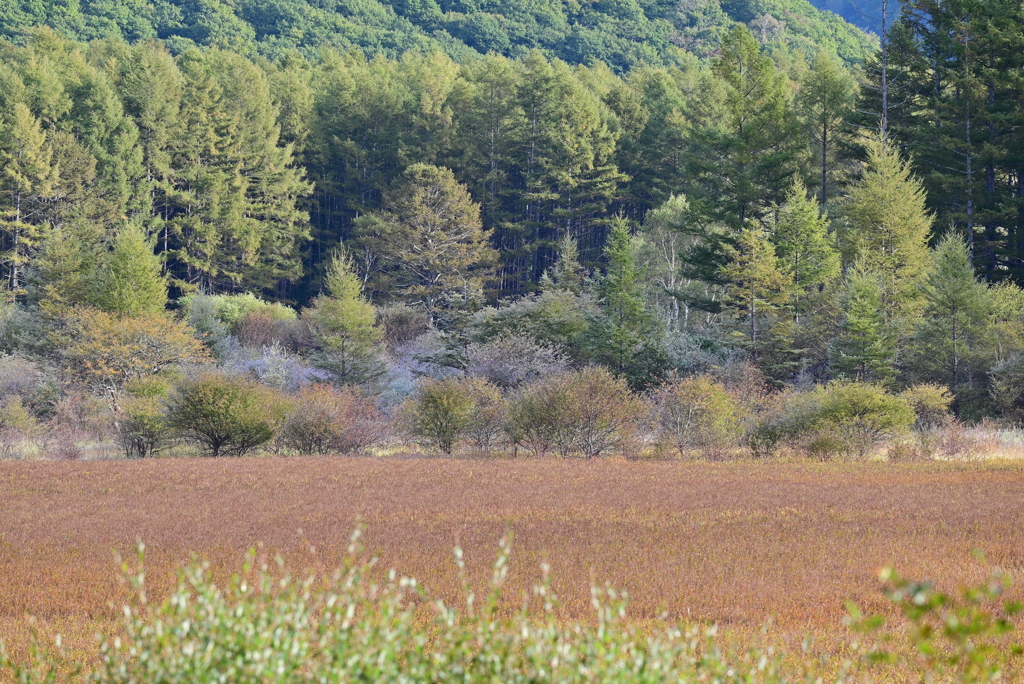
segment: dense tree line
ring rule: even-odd
[[[830,51],[795,53],[740,23],[720,37],[715,55],[618,73],[602,62],[576,66],[533,49],[516,59],[492,53],[459,63],[441,51],[413,50],[396,59],[322,50],[314,59],[290,50],[271,60],[220,48],[171,50],[163,42],[102,39],[84,45],[42,27],[0,47],[0,267],[7,292],[0,341],[6,351],[45,359],[58,374],[102,391],[113,403],[150,397],[146,378],[210,363],[292,392],[313,381],[359,386],[393,403],[409,393],[419,376],[477,375],[513,392],[531,375],[601,365],[640,391],[673,377],[750,364],[775,388],[843,380],[877,383],[893,390],[923,383],[949,386],[964,417],[997,414],[1016,420],[1024,404],[1024,297],[1020,289],[1021,231],[1022,9],[1011,1],[959,6],[914,0],[865,68],[853,70]]]

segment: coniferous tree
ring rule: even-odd
[[[688,114],[690,121],[689,143],[683,153],[686,172],[686,195],[704,224],[725,226],[727,230],[705,230],[689,258],[693,275],[713,283],[721,269],[727,263],[724,248],[735,241],[749,223],[760,223],[766,219],[772,205],[781,203],[796,171],[803,147],[786,77],[762,51],[755,38],[746,27],[737,25],[723,41],[721,52],[700,84],[699,95],[692,98]]]
[[[919,286],[928,268],[929,256],[927,244],[932,224],[932,218],[926,207],[925,191],[920,181],[913,176],[909,163],[902,159],[895,145],[884,140],[874,139],[868,143],[868,161],[859,181],[852,186],[840,209],[842,220],[839,225],[839,241],[844,263],[850,265],[862,258],[865,267],[882,278],[882,306],[888,320],[902,330],[907,330],[919,309],[920,298]]]
[[[547,270],[541,280],[541,286],[544,291],[561,291],[578,295],[582,294],[587,283],[587,272],[579,261],[579,252],[576,240],[567,234],[563,238],[559,245],[557,262]]]
[[[985,347],[993,344],[988,335],[995,302],[987,287],[977,281],[964,240],[958,235],[950,233],[939,243],[934,252],[931,267],[922,287],[925,303],[922,319],[918,324],[911,343],[911,371],[917,378],[946,385],[955,390],[963,384],[975,380],[988,369],[986,364],[978,361],[991,357]]]
[[[628,222],[620,216],[612,221],[605,250],[607,264],[604,275],[597,284],[601,316],[592,317],[587,333],[589,349],[593,359],[628,379],[631,385],[637,388],[650,386],[661,378],[667,362],[661,342],[661,333],[657,321],[646,308],[642,295],[641,272],[637,257],[637,240],[631,235]]]
[[[817,205],[808,195],[804,185],[799,179],[794,182],[783,204],[777,210],[770,237],[781,267],[788,270],[796,286],[805,291],[826,285],[839,275],[840,259],[834,238],[828,232],[828,220]]]
[[[839,335],[828,344],[829,365],[834,376],[855,381],[889,383],[895,376],[896,340],[886,319],[883,307],[884,280],[861,260],[850,267],[846,274],[842,299],[842,318]]]
[[[487,243],[489,234],[482,228],[478,206],[450,170],[422,164],[414,164],[407,169],[402,180],[389,189],[385,198],[383,211],[361,218],[357,223],[354,245],[358,250],[369,289],[375,298],[422,304],[430,313],[442,308],[448,300],[473,297],[482,289],[495,255]]]
[[[722,270],[722,277],[727,282],[724,309],[727,315],[735,321],[737,331],[744,339],[743,343],[749,351],[752,359],[756,361],[770,347],[778,342],[765,334],[782,310],[789,303],[793,295],[794,285],[791,274],[785,268],[780,266],[774,247],[763,230],[756,228],[747,228],[741,234],[735,247],[728,247],[726,253],[730,261]]]
[[[856,82],[841,64],[829,53],[821,51],[815,57],[811,68],[803,78],[797,100],[806,129],[810,134],[814,149],[812,155],[819,167],[818,180],[820,184],[819,201],[823,207],[836,192],[833,182],[837,167],[841,161],[841,148],[847,137],[847,123],[854,109],[856,93]]]
[[[38,120],[23,103],[16,103],[0,125],[0,230],[3,234],[3,248],[0,254],[4,263],[6,280],[11,291],[17,295],[23,294],[25,266],[48,225],[39,221],[41,200],[51,196],[56,178],[56,170],[51,163],[52,151]]]
[[[362,297],[362,285],[350,256],[334,256],[328,267],[325,282],[325,293],[316,299],[311,307],[303,313],[303,318],[312,333],[318,348],[311,359],[316,367],[328,373],[334,383],[361,385],[374,382],[383,376],[386,368],[382,361],[383,345],[383,332],[377,324],[374,307]]]
[[[96,290],[95,302],[99,309],[121,316],[134,317],[159,314],[165,310],[167,302],[167,286],[160,260],[154,253],[153,245],[136,223],[128,223],[119,230],[111,252],[102,268],[95,274]]]

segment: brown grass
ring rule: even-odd
[[[515,597],[539,576],[538,565],[548,560],[566,617],[587,617],[591,580],[629,591],[632,615],[643,620],[660,614],[719,623],[742,632],[756,630],[770,620],[782,634],[839,633],[846,598],[872,610],[883,607],[875,571],[892,563],[906,576],[938,578],[947,589],[983,578],[990,570],[971,555],[982,550],[989,563],[1019,574],[1024,568],[1024,465],[981,463],[834,464],[804,463],[675,463],[618,461],[253,458],[213,460],[184,459],[125,462],[0,462],[0,638],[23,653],[30,615],[39,619],[43,633],[62,632],[76,655],[95,651],[92,634],[113,627],[126,594],[112,554],[129,554],[137,538],[146,541],[150,582],[166,588],[175,566],[197,552],[222,569],[239,567],[243,550],[258,544],[297,563],[336,564],[357,521],[363,521],[368,550],[382,556],[382,565],[416,577],[431,590],[453,600],[460,584],[450,555],[455,545],[464,547],[472,582],[483,583],[502,534],[514,532],[511,596]]]

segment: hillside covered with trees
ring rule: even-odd
[[[201,370],[247,380],[242,396],[261,397],[259,387],[294,394],[322,382],[356,389],[388,408],[445,377],[483,378],[458,390],[494,398],[568,371],[592,373],[564,391],[593,397],[607,380],[623,391],[652,392],[674,377],[751,377],[774,393],[852,381],[890,392],[927,385],[948,398],[964,420],[993,416],[1012,422],[1024,415],[1024,215],[1022,211],[1024,10],[1012,0],[997,0],[968,15],[935,0],[909,2],[878,53],[855,68],[826,48],[809,54],[785,47],[755,24],[731,23],[711,56],[682,52],[674,63],[637,65],[620,73],[602,61],[575,65],[534,48],[515,57],[494,53],[460,61],[426,45],[395,58],[352,51],[251,50],[253,43],[204,47],[139,35],[78,42],[47,26],[28,29],[0,45],[0,260],[5,295],[0,323],[1,393],[16,415],[52,416],[68,392],[103,397],[119,428],[155,420],[171,391],[211,396],[224,388],[195,377]]]
[[[851,63],[860,62],[873,47],[872,40],[831,13],[819,11],[806,0],[606,0],[582,3],[562,0],[528,3],[505,0],[328,0],[128,0],[51,3],[13,0],[0,9],[0,36],[13,38],[26,28],[46,24],[79,41],[118,37],[128,41],[159,39],[176,55],[193,46],[225,48],[249,56],[263,55],[275,59],[294,49],[313,57],[319,48],[329,47],[343,52],[354,49],[395,59],[410,50],[441,51],[460,62],[491,52],[510,57],[521,57],[534,48],[548,57],[588,65],[601,60],[618,72],[640,65],[677,65],[685,60],[684,50],[705,56],[713,52],[733,22],[750,23],[765,37],[787,48],[813,53],[823,48]]]

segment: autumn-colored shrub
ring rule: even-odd
[[[208,456],[240,456],[250,453],[271,440],[283,422],[288,410],[287,401],[280,393],[250,380],[211,373],[206,373],[196,378],[181,382],[170,396],[168,407],[168,424],[181,436],[200,445]]]
[[[357,389],[349,387],[338,389],[330,385],[317,384],[302,389],[293,399],[291,409],[280,435],[282,445],[301,454],[325,455],[335,453],[345,454],[360,451],[381,441],[386,433],[386,424],[383,416],[371,399],[363,396]]]
[[[682,458],[697,453],[709,458],[719,458],[726,454],[736,443],[741,435],[741,425],[739,420],[737,402],[721,384],[706,376],[678,379],[666,383],[652,393],[652,411],[659,442],[665,447],[674,449]]]
[[[152,457],[173,440],[173,434],[166,415],[165,405],[170,389],[170,383],[164,378],[155,377],[136,380],[126,386],[124,395],[120,398],[116,423],[116,439],[125,457],[130,459]]]
[[[947,424],[951,418],[950,410],[954,397],[946,386],[932,384],[917,384],[903,391],[899,396],[909,403],[915,414],[915,426],[918,430],[943,426]]]
[[[210,360],[206,347],[193,335],[194,331],[187,325],[164,314],[146,315],[135,317],[120,317],[95,309],[77,309],[68,314],[66,335],[59,340],[65,360],[81,379],[106,393],[116,391],[132,380],[154,375],[179,365],[202,363]]]
[[[767,413],[754,431],[753,442],[761,445],[761,453],[768,453],[782,442],[817,458],[864,458],[883,441],[906,434],[915,421],[914,409],[907,399],[889,394],[878,384],[858,382],[834,382],[826,386],[820,386],[811,391],[793,391],[780,395],[773,410]]]
[[[403,413],[413,434],[435,447],[445,454],[450,455],[461,440],[470,438],[478,448],[487,448],[493,444],[500,431],[504,416],[504,405],[499,392],[484,379],[471,377],[451,377],[442,379],[423,379],[406,403]]]
[[[642,403],[629,389],[625,380],[614,376],[603,368],[591,367],[581,371],[547,378],[531,384],[513,402],[510,410],[508,434],[511,440],[537,455],[545,455],[554,446],[564,458],[577,451],[589,459],[620,447],[635,433],[637,421],[643,408]]]

